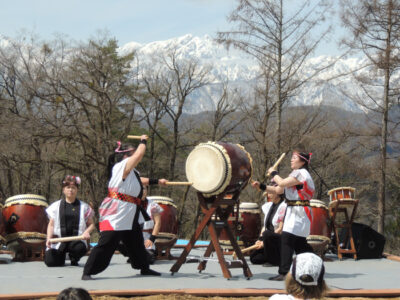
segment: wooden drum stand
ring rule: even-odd
[[[203,230],[207,227],[211,237],[211,241],[204,254],[204,258],[199,260],[200,262],[198,268],[199,272],[205,270],[207,261],[212,253],[215,251],[224,276],[229,280],[232,276],[229,270],[231,268],[243,268],[244,276],[248,279],[253,276],[247,263],[235,239],[227,220],[237,203],[240,191],[230,194],[223,193],[217,196],[213,196],[210,198],[205,198],[202,193],[197,192],[197,196],[204,216],[190,240],[175,264],[170,269],[172,275],[179,270],[182,264],[186,262],[186,259]],[[224,229],[239,260],[226,261],[218,239],[222,229]],[[211,218],[215,212],[217,218]]]

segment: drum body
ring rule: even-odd
[[[241,145],[221,142],[209,142],[200,144],[193,149],[187,158],[186,163],[186,175],[189,181],[193,183],[193,187],[207,197],[209,197],[223,193],[230,193],[239,192],[247,185],[252,173],[252,160],[250,154]]]
[[[30,194],[26,194],[22,195],[18,195],[8,198],[5,203],[3,211],[3,216],[5,224],[5,238],[8,249],[17,252],[18,245],[17,241],[18,237],[26,242],[42,242],[46,240],[46,234],[48,221],[46,212],[45,210],[48,205],[46,199],[42,196]]]
[[[355,199],[355,188],[349,187],[340,187],[328,191],[328,194],[330,198],[330,202],[338,200],[351,200]]]
[[[319,200],[312,199],[311,201],[310,199],[310,204],[312,211],[312,216],[313,216],[310,229],[310,235],[324,236],[328,238],[330,238],[329,224],[329,212],[328,208],[325,204],[325,203]]]
[[[228,223],[232,233],[235,239],[238,240],[239,244],[247,247],[253,245],[258,238],[261,230],[261,218],[259,206],[255,203],[246,202],[239,204],[239,214],[236,218],[236,209],[228,218]],[[228,235],[224,229],[222,229],[219,236],[219,242],[227,248],[230,243]]]
[[[239,239],[244,243],[245,247],[248,247],[254,244],[257,240],[260,234],[261,228],[261,212],[257,203],[245,202],[240,204],[239,209],[240,214],[243,220],[243,227],[239,235]]]
[[[178,230],[178,229],[177,207],[174,203],[173,199],[169,198],[170,197],[158,196],[148,196],[147,199],[152,200],[161,206],[163,210],[163,212],[161,212],[161,225],[160,232],[167,233],[177,234]]]

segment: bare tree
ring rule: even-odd
[[[356,2],[341,1],[342,12],[341,17],[344,26],[349,30],[351,35],[347,38],[343,39],[343,43],[349,48],[363,54],[369,62],[370,70],[375,75],[372,77],[355,75],[362,92],[357,95],[363,100],[358,103],[364,103],[365,106],[373,110],[381,116],[380,145],[379,189],[378,196],[378,231],[383,234],[385,227],[385,208],[387,160],[388,127],[389,121],[388,114],[391,107],[398,95],[399,91],[398,79],[393,78],[400,66],[399,52],[400,40],[400,2],[396,0],[369,0]]]
[[[330,30],[330,25],[318,33],[312,36],[315,29],[320,29],[330,8],[326,1],[310,1],[295,2],[280,0],[239,0],[236,8],[230,15],[228,20],[236,25],[232,31],[218,33],[217,41],[226,45],[238,48],[255,58],[263,69],[268,69],[272,80],[268,97],[275,97],[277,118],[276,125],[276,140],[277,152],[281,153],[282,133],[282,113],[283,107],[303,84],[331,65],[329,64],[315,68],[308,76],[300,73],[307,60],[319,44],[326,37]]]

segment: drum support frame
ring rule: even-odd
[[[230,279],[232,276],[228,268],[242,268],[244,275],[248,279],[253,276],[249,267],[235,239],[227,220],[230,214],[233,210],[238,199],[240,191],[233,193],[229,199],[225,193],[215,196],[215,201],[209,206],[207,203],[209,198],[205,198],[202,193],[197,192],[198,199],[204,216],[190,240],[175,264],[170,269],[172,275],[179,270],[182,264],[186,262],[186,259],[199,237],[203,230],[207,227],[211,236],[211,240],[203,256],[205,259],[200,262],[198,266],[199,272],[205,270],[207,261],[211,254],[215,251],[224,277]],[[222,229],[224,229],[238,258],[238,260],[228,263],[225,259],[218,238]],[[213,214],[216,214],[217,218],[212,219]]]
[[[343,260],[343,254],[348,254],[353,255],[354,260],[357,260],[357,252],[355,248],[355,245],[352,232],[352,225],[355,215],[356,211],[359,201],[358,199],[351,199],[341,200],[342,199],[331,202],[329,208],[329,213],[331,217],[331,232],[333,231],[335,235],[337,249],[337,253],[339,260]],[[345,249],[341,247],[340,242],[339,233],[338,228],[345,230],[345,238],[344,245],[350,244],[350,249]],[[344,221],[342,223],[338,223],[337,219],[338,213],[342,213],[344,217]],[[351,211],[349,215],[347,208]]]

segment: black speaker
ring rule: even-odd
[[[357,257],[360,259],[377,258],[381,258],[386,240],[384,236],[365,224],[357,223],[352,223],[352,231],[355,247],[357,253]],[[345,230],[340,231],[340,238],[341,242],[344,242],[345,236]],[[346,248],[350,248],[349,242]]]

